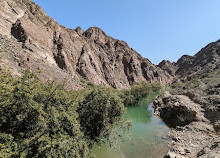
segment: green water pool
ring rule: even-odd
[[[157,93],[153,93],[145,99],[143,101],[142,105],[140,106],[127,107],[127,111],[124,117],[129,117],[132,122],[132,126],[131,134],[129,138],[125,138],[120,144],[120,148],[114,149],[116,148],[110,148],[108,145],[96,146],[93,148],[93,152],[97,158],[161,158],[169,149],[168,141],[171,141],[167,137],[167,135],[170,130],[161,120],[153,115],[153,111],[152,104],[153,99]]]

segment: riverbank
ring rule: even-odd
[[[204,115],[204,109],[198,104],[189,99],[187,96],[181,95],[173,95],[166,91],[154,100],[155,115],[160,117],[173,129],[170,133],[170,137],[172,138],[171,145],[172,149],[169,151],[165,157],[175,158],[175,157],[179,158],[192,157],[192,158],[197,157],[220,157],[220,138],[214,129],[213,125],[211,123]]]
[[[155,99],[154,103],[155,115],[161,118],[165,123],[173,129],[169,136],[172,138],[171,146],[173,148],[167,153],[166,158],[186,158],[195,158],[193,157],[205,158],[209,157],[216,158],[220,158],[220,92],[220,70],[216,70],[212,72],[204,74],[185,83],[181,83],[173,84],[170,90],[163,93]]]

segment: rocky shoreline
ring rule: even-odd
[[[209,157],[216,158],[220,157],[220,137],[216,130],[215,130],[211,121],[206,118],[204,112],[205,111],[202,105],[198,104],[191,100],[188,96],[184,95],[176,95],[169,93],[171,92],[166,91],[155,99],[154,103],[155,115],[161,117],[166,124],[172,128],[172,132],[169,135],[172,139],[171,145],[172,149],[163,158],[195,158],[193,157],[205,158]]]

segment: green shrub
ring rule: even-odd
[[[32,73],[25,71],[23,77],[15,78],[6,73],[0,73],[0,153],[0,157],[10,157],[35,158],[40,157],[57,158],[59,157],[68,158],[72,157],[77,158],[91,157],[92,155],[90,151],[93,144],[105,141],[114,141],[114,139],[110,139],[116,131],[116,127],[118,127],[124,131],[130,127],[130,123],[124,121],[122,116],[125,110],[120,97],[118,91],[112,88],[99,87],[92,85],[89,86],[85,89],[77,91],[66,91],[63,85],[56,86],[51,82],[43,83]]]
[[[88,157],[90,153],[83,134],[80,130],[80,125],[78,121],[78,115],[76,112],[76,108],[74,101],[69,93],[65,91],[63,86],[55,86],[51,83],[44,84],[34,75],[27,70],[22,78],[13,79],[9,74],[2,73],[0,77],[0,110],[1,114],[0,119],[0,138],[1,142],[0,146],[1,154],[6,157],[14,157],[15,154],[18,157],[49,157],[53,158],[62,157],[66,158],[73,157]]]
[[[205,73],[203,74],[198,78],[202,79],[207,77],[211,74],[209,73]]]
[[[94,87],[94,84],[90,82],[89,83],[88,81],[87,86]]]
[[[80,82],[84,84],[86,83],[85,79],[81,78],[80,77]]]
[[[123,100],[124,105],[129,106],[141,105],[140,104],[141,100],[151,93],[155,91],[157,91],[162,88],[161,87],[160,84],[156,84],[144,83],[146,82],[138,84],[131,86],[131,88],[130,89],[122,90],[120,94],[120,96]]]
[[[18,146],[16,142],[14,141],[14,137],[12,135],[3,133],[0,133],[0,156],[1,158],[16,157],[16,155],[19,155],[18,150]]]
[[[118,96],[115,90],[111,88],[99,87],[95,87],[91,92],[87,94],[83,101],[79,103],[78,111],[79,115],[80,122],[82,130],[87,138],[92,141],[96,142],[100,142],[103,138],[108,140],[110,138],[110,134],[114,131],[116,126],[117,126],[121,123],[122,115],[123,115],[125,110],[121,100]]]

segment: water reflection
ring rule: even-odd
[[[152,158],[150,157],[157,158],[162,157],[168,150],[167,141],[169,140],[164,140],[163,137],[168,134],[169,129],[162,121],[153,115],[153,110],[151,107],[151,103],[153,102],[153,98],[159,93],[152,93],[148,98],[144,99],[141,106],[127,107],[127,112],[124,117],[128,117],[131,119],[133,127],[132,128],[131,135],[130,139],[126,139],[121,143],[120,148],[121,149],[114,149],[107,147],[109,146],[104,145],[100,147],[96,146],[93,150],[97,158]]]
[[[147,107],[143,106],[139,108],[135,107],[131,107],[127,108],[127,112],[125,116],[126,117],[130,118],[131,119],[133,123],[142,123],[146,124],[150,122],[151,121],[152,113]]]
[[[141,103],[141,106],[135,106],[127,107],[127,111],[125,115],[125,117],[127,117],[131,119],[133,123],[142,123],[146,124],[150,122],[153,115],[153,108],[151,108],[151,103],[152,103],[155,96],[159,94],[159,92],[155,92],[155,93],[150,94],[147,98],[143,99]]]

